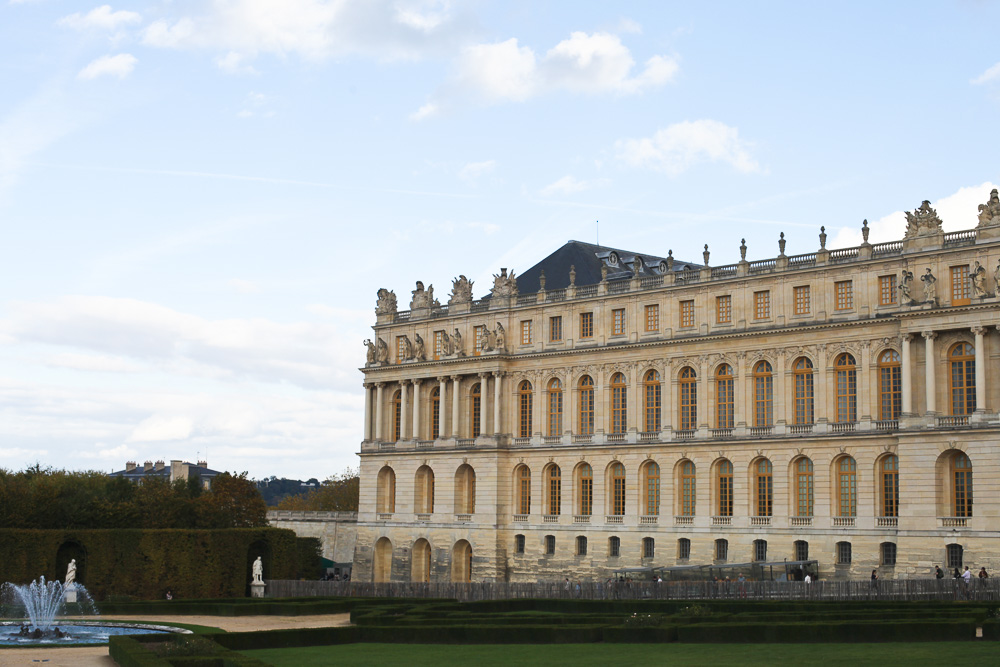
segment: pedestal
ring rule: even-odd
[[[75,604],[77,601],[77,592],[75,584],[71,584],[64,589],[64,599],[66,604]]]
[[[251,582],[250,586],[251,588],[251,598],[265,598],[265,588],[266,584],[263,582]]]

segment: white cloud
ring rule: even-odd
[[[96,451],[81,451],[79,455],[85,459],[94,459],[121,464],[123,462],[136,458],[137,450],[125,444],[120,445],[116,447],[111,447],[104,443],[95,443]]]
[[[217,57],[215,60],[216,65],[225,72],[232,73],[257,74],[257,70],[253,66],[245,64],[249,57],[248,55],[235,51],[230,51],[224,55]]]
[[[77,78],[85,80],[93,79],[104,75],[115,76],[121,79],[126,77],[133,71],[135,66],[138,61],[135,57],[127,53],[101,56],[90,63],[82,70],[78,74]]]
[[[567,175],[548,185],[540,190],[541,196],[547,196],[570,195],[597,187],[607,185],[610,181],[606,179],[579,180],[571,175]]]
[[[459,172],[459,177],[468,181],[473,181],[484,175],[492,172],[496,165],[495,159],[479,162],[472,162],[465,164]]]
[[[92,10],[86,14],[76,13],[66,16],[59,20],[58,24],[77,30],[104,30],[113,31],[125,26],[141,22],[141,15],[135,12],[122,10],[114,12],[109,5],[102,5]]]
[[[760,172],[761,168],[748,151],[748,144],[739,138],[737,129],[715,120],[703,119],[678,123],[657,131],[652,137],[620,140],[616,143],[617,157],[632,166],[650,168],[672,175],[682,173],[697,163],[708,162],[726,162],[742,173]]]
[[[989,68],[976,78],[971,80],[972,85],[978,85],[1000,78],[1000,61],[998,63]]]
[[[522,101],[534,95],[539,84],[535,53],[528,47],[519,47],[517,38],[512,38],[503,42],[492,44],[481,44],[467,47],[460,56],[459,84],[474,91],[487,101]]]
[[[415,112],[410,115],[410,120],[419,122],[428,118],[438,115],[440,111],[440,107],[437,103],[429,102],[422,106]]]
[[[144,366],[123,358],[110,355],[66,352],[48,357],[44,362],[47,366],[92,372],[135,373],[144,370]]]

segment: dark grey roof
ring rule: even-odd
[[[601,266],[608,266],[608,280],[633,277],[636,257],[641,256],[640,276],[663,275],[669,258],[571,240],[516,277],[519,293],[533,293],[539,290],[539,276],[544,269],[546,280],[546,290],[565,289],[569,284],[569,273],[571,265],[576,268],[576,286],[594,285],[601,281]],[[689,262],[673,258],[673,272],[701,267],[701,263]]]
[[[110,473],[110,476],[118,476],[133,480],[143,479],[148,476],[152,476],[170,478],[171,465],[164,465],[161,469],[156,469],[155,464],[146,468],[143,466],[138,466],[131,470],[121,470]],[[188,473],[189,477],[197,476],[206,479],[214,477],[222,473],[203,466],[188,463]]]

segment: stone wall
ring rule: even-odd
[[[270,510],[267,514],[269,526],[293,530],[300,537],[315,537],[321,540],[323,557],[338,563],[348,563],[353,560],[357,535],[357,512],[319,512]]]

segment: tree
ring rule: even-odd
[[[358,511],[360,481],[359,470],[349,468],[341,473],[332,475],[323,482],[319,488],[305,493],[285,498],[278,504],[277,508],[283,510],[312,511]]]
[[[197,499],[200,504],[200,527],[211,528],[241,528],[262,527],[267,525],[266,513],[267,507],[254,482],[248,479],[246,471],[237,475],[224,472],[213,479],[211,492],[203,494]]]

